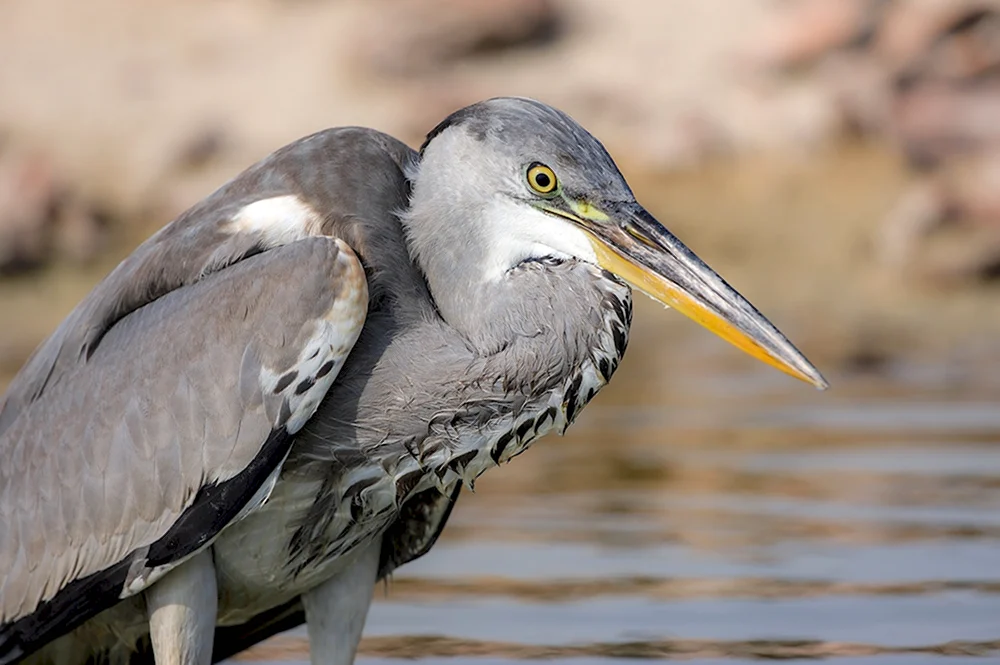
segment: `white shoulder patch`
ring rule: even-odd
[[[285,245],[307,237],[320,235],[322,218],[319,213],[295,195],[284,195],[256,201],[245,206],[234,216],[228,227],[230,233],[258,233],[262,235],[267,245],[273,247]]]

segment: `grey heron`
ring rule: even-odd
[[[631,285],[691,318],[757,358],[822,389],[826,381],[784,335],[639,204],[604,146],[565,113],[528,98],[494,98],[456,111],[431,131],[419,152],[376,130],[352,127],[321,131],[278,150],[229,182],[145,241],[94,289],[37,349],[8,388],[0,413],[0,663],[210,663],[305,620],[314,663],[344,664],[353,661],[376,581],[432,547],[462,486],[514,457],[547,432],[563,432],[614,373],[625,351],[632,316]]]

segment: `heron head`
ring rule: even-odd
[[[412,207],[436,219],[476,220],[473,228],[462,229],[443,249],[440,234],[425,237],[426,258],[458,265],[477,247],[477,275],[484,280],[496,280],[527,259],[549,256],[585,261],[608,270],[657,301],[679,311],[752,356],[821,389],[828,385],[819,372],[773,324],[637,202],[632,192],[609,153],[600,142],[565,113],[533,100],[521,98],[497,98],[471,105],[451,115],[428,135],[415,183]],[[418,237],[414,247],[419,259],[423,248]],[[469,278],[467,272],[454,278]]]

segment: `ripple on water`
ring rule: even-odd
[[[976,656],[1000,657],[1000,410],[991,403],[947,401],[934,391],[915,402],[912,386],[880,399],[814,401],[789,392],[787,401],[771,382],[766,397],[756,405],[743,388],[721,393],[741,403],[720,408],[704,404],[677,412],[644,407],[594,408],[575,437],[539,449],[481,480],[477,494],[464,496],[441,542],[427,556],[400,570],[372,607],[360,662],[370,665],[448,658],[482,665],[553,659],[574,665],[634,662],[634,658],[690,660],[728,665],[770,659],[839,657],[849,665],[949,665]],[[306,645],[301,627],[248,656],[262,662],[304,662]],[[848,434],[826,439],[837,444],[816,444],[833,431]],[[710,445],[689,445],[701,435]]]
[[[846,597],[769,600],[743,599],[707,599],[660,602],[636,598],[606,598],[568,603],[527,604],[494,599],[407,603],[386,602],[374,604],[366,631],[369,637],[400,635],[438,635],[484,641],[497,641],[544,645],[563,645],[685,638],[716,641],[775,640],[822,640],[894,646],[943,643],[951,640],[988,641],[998,637],[1000,613],[1000,594],[952,592],[920,597]]]
[[[699,551],[682,545],[635,548],[623,548],[575,543],[535,543],[529,544],[475,542],[437,546],[434,554],[411,564],[405,575],[425,578],[448,579],[488,575],[505,578],[543,580],[569,578],[641,576],[659,578],[752,577],[849,582],[916,582],[929,580],[976,581],[1000,581],[1000,547],[994,541],[934,542],[925,542],[859,547],[847,545],[816,547],[809,545],[783,546],[751,558],[737,558],[721,552]]]

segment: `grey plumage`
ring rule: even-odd
[[[419,154],[384,134],[361,128],[331,129],[297,141],[250,168],[144,243],[86,298],[24,366],[0,407],[0,608],[0,664],[40,648],[36,662],[77,663],[91,657],[136,663],[150,657],[140,593],[202,547],[211,547],[219,595],[216,658],[302,619],[301,596],[315,615],[338,593],[361,594],[331,582],[356,570],[384,574],[427,551],[442,528],[459,487],[518,454],[550,430],[563,431],[613,374],[625,350],[632,313],[630,288],[604,265],[618,265],[601,247],[609,247],[657,274],[677,265],[689,281],[705,274],[714,298],[740,305],[739,316],[715,311],[787,370],[820,384],[819,374],[753,309],[644,213],[603,146],[568,116],[533,100],[497,98],[459,111],[432,131]],[[524,180],[535,164],[558,176],[559,187],[543,192]],[[328,647],[338,663],[351,657],[358,637],[353,628]],[[658,299],[671,284],[641,283]],[[360,594],[352,607],[364,613],[369,599]],[[374,551],[379,562],[357,563]]]

